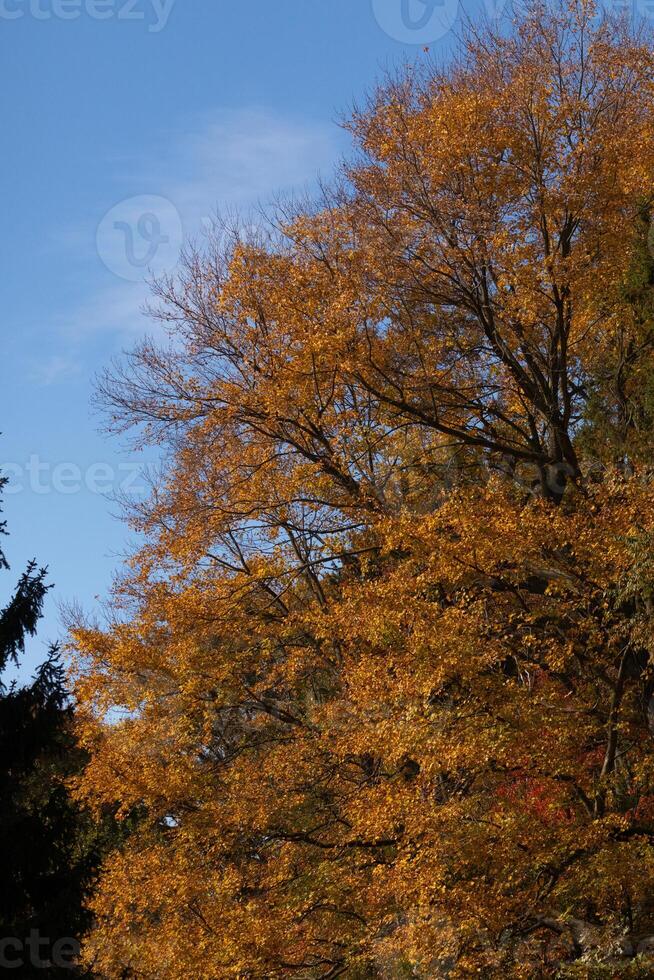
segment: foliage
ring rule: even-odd
[[[172,328],[170,350],[144,343],[103,385],[117,428],[141,424],[141,439],[162,443],[169,459],[147,505],[131,514],[146,540],[114,592],[114,617],[105,629],[73,623],[80,736],[90,759],[77,791],[92,805],[143,815],[124,848],[105,861],[85,956],[109,977],[178,978],[552,976],[567,968],[601,971],[625,936],[634,944],[654,930],[654,773],[651,748],[654,485],[645,465],[649,408],[627,411],[651,373],[650,266],[642,241],[654,170],[653,57],[649,47],[584,4],[553,12],[532,8],[508,36],[471,37],[451,70],[411,69],[379,90],[350,123],[360,154],[316,208],[289,208],[267,234],[234,237],[207,255],[189,253],[182,279],[159,284],[160,316]],[[621,957],[628,976],[641,966]],[[619,362],[621,402],[613,385]]]
[[[96,825],[73,803],[65,781],[83,767],[85,759],[75,742],[72,726],[73,715],[58,651],[53,647],[29,684],[5,686],[0,679],[0,938],[11,942],[2,955],[19,970],[22,977],[86,975],[86,971],[72,971],[72,953],[75,941],[91,923],[83,902],[97,867],[111,840],[111,820]],[[12,598],[0,614],[0,675],[10,663],[19,666],[27,639],[35,635],[47,591],[46,572],[31,562],[19,581]],[[25,949],[33,933],[43,944],[33,950]],[[67,942],[61,956],[52,959],[56,942]],[[0,551],[0,566],[9,568]]]

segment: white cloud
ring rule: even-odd
[[[302,123],[284,119],[261,110],[222,113],[216,118],[206,119],[198,130],[185,138],[178,146],[176,156],[181,176],[166,188],[172,201],[176,204],[185,221],[194,224],[217,208],[250,206],[257,203],[266,203],[275,192],[302,189],[313,181],[320,170],[333,165],[338,153],[338,131],[335,126],[313,123]]]
[[[66,381],[80,373],[81,363],[76,356],[69,354],[53,354],[40,363],[34,364],[30,373],[30,380],[34,383],[41,386],[48,386]]]
[[[155,326],[143,316],[143,307],[149,295],[147,284],[141,283],[122,282],[117,280],[101,287],[70,310],[58,313],[55,321],[58,332],[72,341],[79,343],[86,337],[103,332],[116,334],[119,339],[131,334],[137,336],[151,330]]]
[[[58,246],[68,249],[97,282],[94,292],[72,309],[57,316],[66,333],[78,337],[103,330],[121,334],[145,331],[149,326],[139,312],[148,297],[147,274],[172,270],[181,240],[200,237],[212,216],[221,211],[243,211],[269,203],[279,193],[302,192],[312,185],[320,171],[331,170],[342,149],[342,135],[335,125],[288,119],[262,109],[252,108],[238,111],[218,111],[165,134],[153,142],[151,152],[117,164],[115,174],[116,192],[83,227],[68,227],[58,237]]]

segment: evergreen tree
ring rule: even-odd
[[[652,354],[654,350],[654,230],[651,202],[642,202],[635,220],[630,262],[620,292],[622,316],[602,354],[592,366],[585,384],[587,398],[583,424],[576,444],[581,455],[595,460],[612,461],[621,469],[629,469],[634,465],[649,464],[654,446],[654,370],[652,364]],[[607,320],[610,313],[607,302]]]
[[[71,728],[73,711],[66,691],[64,673],[57,647],[53,647],[29,684],[3,683],[2,676],[10,665],[19,666],[28,638],[34,636],[48,589],[47,570],[31,562],[19,580],[11,599],[0,614],[0,885],[0,969],[14,969],[20,977],[72,976],[77,940],[88,924],[82,901],[92,874],[99,861],[101,833],[88,816],[81,813],[67,793],[66,779],[81,768],[83,755],[75,743]],[[1,550],[0,565],[4,571],[10,568]],[[3,521],[0,530],[5,535],[6,527]]]

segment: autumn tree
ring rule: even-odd
[[[142,814],[137,832],[104,865],[85,953],[108,977],[215,978],[645,976],[654,909],[651,628],[653,488],[646,465],[650,410],[639,379],[651,373],[649,222],[654,153],[653,54],[647,42],[582,3],[550,12],[533,7],[507,33],[468,37],[448,70],[416,66],[384,84],[350,122],[357,152],[319,203],[282,210],[265,233],[224,236],[206,252],[188,254],[181,278],[159,283],[157,315],[171,328],[169,349],[146,342],[107,378],[102,390],[115,428],[133,427],[163,448],[165,463],[147,504],[130,515],[146,541],[115,590],[113,615],[105,629],[73,623],[81,738],[91,758],[78,791],[92,805]]]

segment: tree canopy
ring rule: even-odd
[[[412,67],[383,84],[349,122],[357,152],[318,202],[285,207],[265,232],[224,236],[206,251],[188,252],[181,277],[158,284],[158,315],[171,329],[169,348],[144,343],[104,381],[113,424],[162,445],[166,464],[132,522],[146,537],[113,594],[114,614],[106,629],[73,623],[80,737],[90,759],[77,791],[86,802],[141,815],[136,830],[103,867],[84,955],[107,977],[283,978],[647,976],[647,937],[654,933],[654,681],[652,673],[654,486],[649,465],[654,330],[650,209],[654,196],[654,55],[647,41],[582,2],[554,10],[532,7],[507,32],[468,36],[450,67]]]

